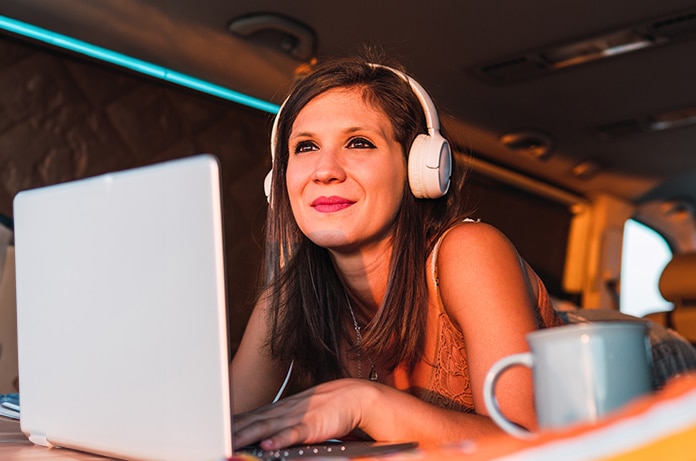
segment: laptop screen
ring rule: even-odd
[[[218,459],[232,455],[223,246],[218,161],[211,155],[202,155],[18,193],[14,204],[18,320],[18,342],[22,430],[36,444],[65,447],[129,459]]]

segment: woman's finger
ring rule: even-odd
[[[265,450],[275,450],[301,443],[314,443],[308,440],[306,435],[307,431],[306,425],[302,424],[292,426],[288,427],[264,439],[260,442],[260,446]]]

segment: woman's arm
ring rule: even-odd
[[[362,379],[346,378],[324,383],[280,401],[248,413],[235,415],[234,434],[236,443],[241,446],[259,442],[262,449],[273,450],[296,444],[319,443],[328,439],[345,437],[357,428],[377,441],[418,441],[422,447],[467,439],[474,439],[482,436],[501,432],[488,417],[458,412],[437,407],[423,401],[412,395],[389,386]]]
[[[529,350],[524,336],[537,328],[535,317],[536,300],[535,285],[529,282],[525,264],[511,243],[500,231],[485,223],[463,223],[450,231],[442,243],[438,260],[440,291],[447,313],[463,334],[465,343],[475,410],[477,414],[488,415],[483,400],[483,384],[486,375],[493,363],[504,356]],[[531,373],[526,367],[515,367],[506,371],[498,381],[496,388],[496,396],[502,411],[509,419],[528,428],[536,428]]]
[[[243,412],[270,403],[280,388],[287,371],[276,362],[272,360],[266,347],[268,331],[266,319],[266,306],[265,301],[260,301],[255,307],[247,324],[243,337],[230,365],[232,396],[232,408],[234,413]]]

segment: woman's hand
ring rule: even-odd
[[[365,380],[351,379],[341,379],[324,383],[279,401],[242,414],[234,415],[234,436],[236,446],[246,446],[260,441],[261,449],[274,450],[297,444],[322,442],[328,439],[342,437],[361,426],[366,409],[370,409],[372,400],[376,394],[377,384]]]

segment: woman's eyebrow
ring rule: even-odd
[[[371,134],[378,134],[386,138],[387,134],[383,129],[379,129],[369,128],[362,126],[351,126],[353,127],[348,127],[341,130],[341,133],[348,134],[352,134],[360,132],[363,132]],[[301,131],[303,132],[291,133],[288,139],[299,138],[311,138],[316,136],[316,132],[308,131]]]

